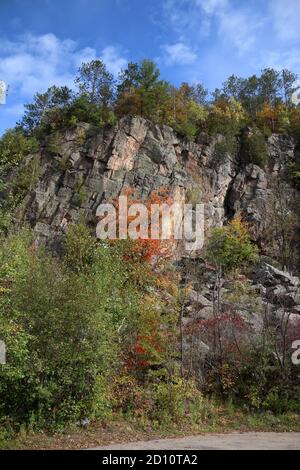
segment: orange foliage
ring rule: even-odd
[[[130,253],[125,254],[128,261],[153,262],[158,265],[164,260],[169,259],[172,253],[172,249],[174,244],[174,240],[172,237],[170,240],[154,239],[149,238],[151,234],[151,224],[149,222],[148,231],[148,238],[144,238],[140,237],[132,243]],[[147,209],[149,214],[151,213],[151,205],[156,204],[160,206],[164,204],[171,206],[173,202],[173,198],[169,194],[169,190],[166,188],[159,188],[151,192],[149,196],[143,203]],[[128,210],[132,204],[141,203],[141,201],[134,197],[135,190],[129,187],[123,191],[122,196],[126,196],[128,201]],[[119,201],[116,197],[112,202],[112,203],[116,209],[117,215],[117,233],[119,233]],[[129,217],[128,215],[127,222],[127,229],[131,221],[135,220],[135,216]],[[158,225],[161,226],[161,219],[162,215],[160,209]],[[159,227],[152,227],[152,229],[155,228],[159,229]]]

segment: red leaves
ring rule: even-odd
[[[163,348],[160,342],[156,331],[153,335],[139,335],[135,342],[132,346],[127,359],[126,358],[125,364],[128,370],[137,372],[141,372],[148,368],[152,363],[156,362],[157,359],[163,351]]]
[[[235,328],[238,331],[242,331],[247,329],[247,325],[244,319],[240,315],[232,313],[226,313],[217,315],[209,319],[200,319],[193,321],[185,327],[185,332],[188,336],[196,332],[208,332],[214,329],[219,326],[224,329],[226,325],[227,326]]]

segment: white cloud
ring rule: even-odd
[[[279,40],[284,41],[300,41],[300,30],[299,26],[300,20],[300,4],[299,0],[271,0],[271,12],[274,28]]]
[[[14,42],[4,42],[0,44],[0,75],[10,86],[10,93],[18,93],[25,97],[30,96],[38,91],[43,91],[53,84],[72,86],[74,70],[77,68],[78,60],[82,55],[83,50],[78,49],[75,42],[69,39],[63,40],[58,39],[54,34],[47,34],[39,36],[27,35]]]
[[[245,3],[234,4],[233,0],[167,0],[164,7],[165,19],[166,23],[178,34],[180,42],[199,42],[199,39],[217,34],[222,43],[226,43],[231,44],[240,54],[244,53],[254,47],[257,41],[257,32],[262,29],[265,19],[261,14],[260,18],[252,9],[245,7]]]
[[[103,49],[101,54],[101,58],[106,65],[109,71],[115,76],[117,76],[120,71],[125,68],[128,62],[128,60],[120,55],[120,54],[117,48],[113,46],[107,46],[107,47]]]
[[[207,36],[210,28],[210,20],[206,16],[200,6],[200,0],[165,0],[163,4],[163,20],[160,18],[160,22],[162,20],[166,29],[171,29],[178,34],[181,41],[194,34],[199,38]]]
[[[255,17],[251,12],[244,10],[225,10],[218,14],[219,24],[219,34],[221,38],[223,38],[225,42],[230,42],[241,53],[249,51],[255,44],[257,40],[257,33],[264,23],[264,19]]]
[[[85,47],[77,52],[75,58],[74,56],[74,61],[77,69],[78,68],[79,68],[82,63],[85,63],[93,60],[97,58],[96,50],[90,47]]]
[[[299,72],[300,70],[300,61],[299,50],[295,48],[291,48],[291,49],[283,51],[278,50],[274,50],[266,53],[263,52],[260,56],[260,60],[263,67],[271,67],[277,70],[288,69],[292,71]]]
[[[111,73],[115,75],[126,65],[126,61],[115,47],[109,45],[98,53],[93,47],[80,48],[76,42],[70,39],[59,39],[53,33],[36,36],[31,34],[24,35],[14,41],[10,41],[0,38],[0,78],[10,86],[6,105],[1,107],[1,121],[13,123],[14,119],[18,120],[24,111],[22,103],[29,103],[36,92],[43,92],[52,85],[74,87],[74,78],[81,64],[100,57],[106,64]],[[0,122],[0,133],[4,126]]]
[[[117,50],[112,46],[107,47],[98,55],[96,49],[89,47],[79,48],[76,42],[70,39],[60,39],[53,34],[49,33],[40,36],[26,35],[15,41],[6,41],[4,40],[0,42],[0,76],[10,87],[10,94],[16,94],[25,99],[32,96],[36,92],[40,92],[45,90],[50,86],[55,84],[59,86],[66,85],[73,88],[73,83],[74,77],[81,63],[100,57],[106,62],[108,68],[112,73],[116,74],[127,61],[119,55]]]
[[[178,42],[174,44],[167,44],[162,47],[166,55],[165,59],[168,66],[169,65],[176,65],[174,64],[183,65],[191,64],[196,61],[197,57],[196,53],[188,47],[188,46],[181,42]]]

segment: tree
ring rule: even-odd
[[[204,106],[204,103],[206,98],[207,92],[202,85],[192,86],[185,82],[183,82],[178,89],[176,87],[172,87],[171,92],[171,101],[168,114],[168,124],[174,128],[178,132],[186,137],[193,141],[200,129],[201,125],[205,120],[207,116],[207,112]]]
[[[237,137],[240,133],[240,129],[245,125],[245,113],[240,102],[238,102],[233,98],[228,99],[230,100],[222,99],[213,104],[208,115],[206,123],[209,135],[219,135],[223,138],[215,145],[215,156],[219,162],[222,160],[226,154],[233,154],[237,152]]]
[[[127,68],[120,73],[119,82],[117,89],[117,101],[116,112],[118,116],[122,116],[126,114],[137,114],[155,121],[156,122],[164,122],[169,102],[169,84],[165,81],[159,79],[160,72],[155,63],[146,59],[138,63],[129,63]]]
[[[271,68],[263,69],[261,75],[259,79],[259,84],[260,94],[264,102],[265,102],[271,105],[276,105],[276,99],[279,97],[282,86],[282,80],[280,72],[277,71]]]
[[[103,418],[109,411],[109,394],[103,395],[103,384],[107,375],[112,377],[121,363],[120,351],[125,336],[128,342],[132,339],[118,330],[125,322],[130,332],[135,331],[142,305],[139,292],[128,279],[126,264],[112,248],[99,244],[88,247],[91,240],[87,230],[80,225],[68,237],[65,263],[52,257],[43,250],[36,247],[31,233],[26,230],[0,241],[0,336],[8,346],[8,367],[0,367],[0,418],[8,417],[12,425],[29,424],[45,427],[61,426],[69,420],[77,421],[87,416]]]
[[[96,239],[91,235],[89,230],[84,223],[79,223],[69,227],[64,242],[64,262],[69,269],[75,272],[84,272],[90,269],[96,258]]]
[[[41,126],[47,126],[51,121],[51,115],[56,111],[62,111],[65,107],[71,103],[73,96],[72,90],[65,86],[62,87],[52,86],[44,93],[37,93],[34,97],[34,102],[30,104],[26,104],[25,107],[26,111],[20,123],[21,127],[27,132],[31,132]]]
[[[287,69],[283,69],[281,73],[282,79],[282,84],[284,101],[287,106],[291,106],[291,100],[292,94],[300,88],[300,87],[295,85],[295,83],[297,79],[297,74],[293,73]]]
[[[233,98],[241,103],[246,112],[248,112],[254,120],[257,111],[259,107],[259,78],[255,75],[245,79],[238,77],[232,74],[223,84],[221,90],[216,90],[214,97],[216,102],[222,98],[227,100],[227,101]]]
[[[225,326],[225,322],[229,320],[232,326],[236,323],[243,327],[244,323],[241,317],[235,314],[232,315],[224,314],[222,304],[222,289],[224,280],[223,276],[232,274],[244,268],[258,260],[258,254],[256,246],[251,243],[247,225],[238,217],[230,222],[228,226],[214,229],[208,244],[207,251],[207,260],[215,265],[215,279],[213,299],[213,319],[210,320],[213,334],[213,341],[215,352],[215,361],[217,369],[217,381],[220,394],[224,399],[224,375],[226,375],[224,356],[224,343],[223,334]]]
[[[253,120],[255,120],[257,112],[260,108],[261,102],[262,100],[259,94],[259,78],[255,75],[253,75],[248,78],[244,80],[243,85],[240,96],[240,99],[245,109],[250,115]]]
[[[222,88],[223,93],[226,98],[234,97],[236,100],[240,100],[241,94],[244,87],[244,80],[234,75],[231,75],[227,80],[227,81],[223,83]]]
[[[75,79],[75,83],[77,86],[81,95],[85,95],[88,99],[90,103],[99,105],[106,108],[111,104],[114,93],[114,82],[112,74],[109,73],[104,63],[100,60],[93,60],[90,62],[82,64],[78,71],[78,75]]]
[[[180,87],[187,101],[193,101],[197,104],[203,107],[206,103],[208,92],[208,90],[204,88],[203,84],[191,85],[187,84],[189,83],[183,82]]]
[[[0,176],[8,171],[12,168],[19,165],[26,155],[32,153],[36,153],[38,149],[38,143],[34,137],[28,137],[23,133],[21,129],[9,129],[5,133],[0,140]]]

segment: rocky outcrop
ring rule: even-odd
[[[262,260],[246,278],[242,276],[239,281],[244,285],[242,292],[236,291],[230,280],[221,280],[220,296],[221,300],[219,314],[234,313],[242,317],[253,331],[260,333],[266,321],[275,325],[280,325],[285,318],[289,324],[300,325],[300,278],[277,268]],[[199,259],[197,263],[197,271],[191,265],[189,268],[181,266],[180,269],[186,273],[184,282],[193,287],[186,296],[183,323],[186,327],[198,321],[205,321],[213,318],[217,308],[217,302],[215,288],[215,272]]]
[[[20,220],[27,220],[34,229],[39,238],[56,245],[70,223],[75,222],[83,217],[94,227],[96,223],[95,214],[99,204],[119,195],[125,187],[134,187],[141,199],[146,198],[152,190],[161,187],[167,187],[174,191],[179,190],[185,194],[189,202],[205,204],[205,218],[207,231],[211,226],[221,225],[229,218],[241,212],[251,223],[253,238],[261,240],[268,223],[266,216],[269,210],[269,197],[272,193],[272,178],[277,174],[283,175],[288,162],[293,160],[295,144],[292,139],[281,136],[270,136],[268,143],[270,158],[270,163],[266,171],[254,165],[243,166],[239,160],[239,155],[233,156],[226,154],[216,162],[214,148],[219,139],[200,136],[198,143],[189,142],[179,136],[168,126],[157,126],[141,117],[125,117],[113,128],[100,129],[86,124],[79,124],[64,132],[55,132],[47,137],[41,149],[40,177],[18,214]],[[293,200],[300,198],[289,185]]]
[[[270,305],[275,312],[290,314],[300,314],[300,278],[287,272],[282,271],[267,263],[263,262],[252,272],[252,278],[257,287],[263,287],[263,297],[266,303]]]
[[[39,238],[57,242],[70,223],[78,221],[82,216],[92,224],[95,224],[95,213],[99,204],[119,195],[124,188],[134,187],[139,197],[143,200],[156,188],[167,187],[174,191],[180,189],[185,192],[191,191],[193,202],[205,203],[205,207],[207,226],[220,225],[224,222],[224,202],[229,185],[236,172],[236,163],[229,158],[217,169],[212,166],[214,142],[198,145],[179,138],[171,128],[165,126],[159,127],[144,119],[126,117],[121,120],[115,128],[102,130],[86,124],[80,124],[64,133],[50,135],[46,140],[41,150],[41,168],[39,180],[23,206],[18,218],[28,220]]]

